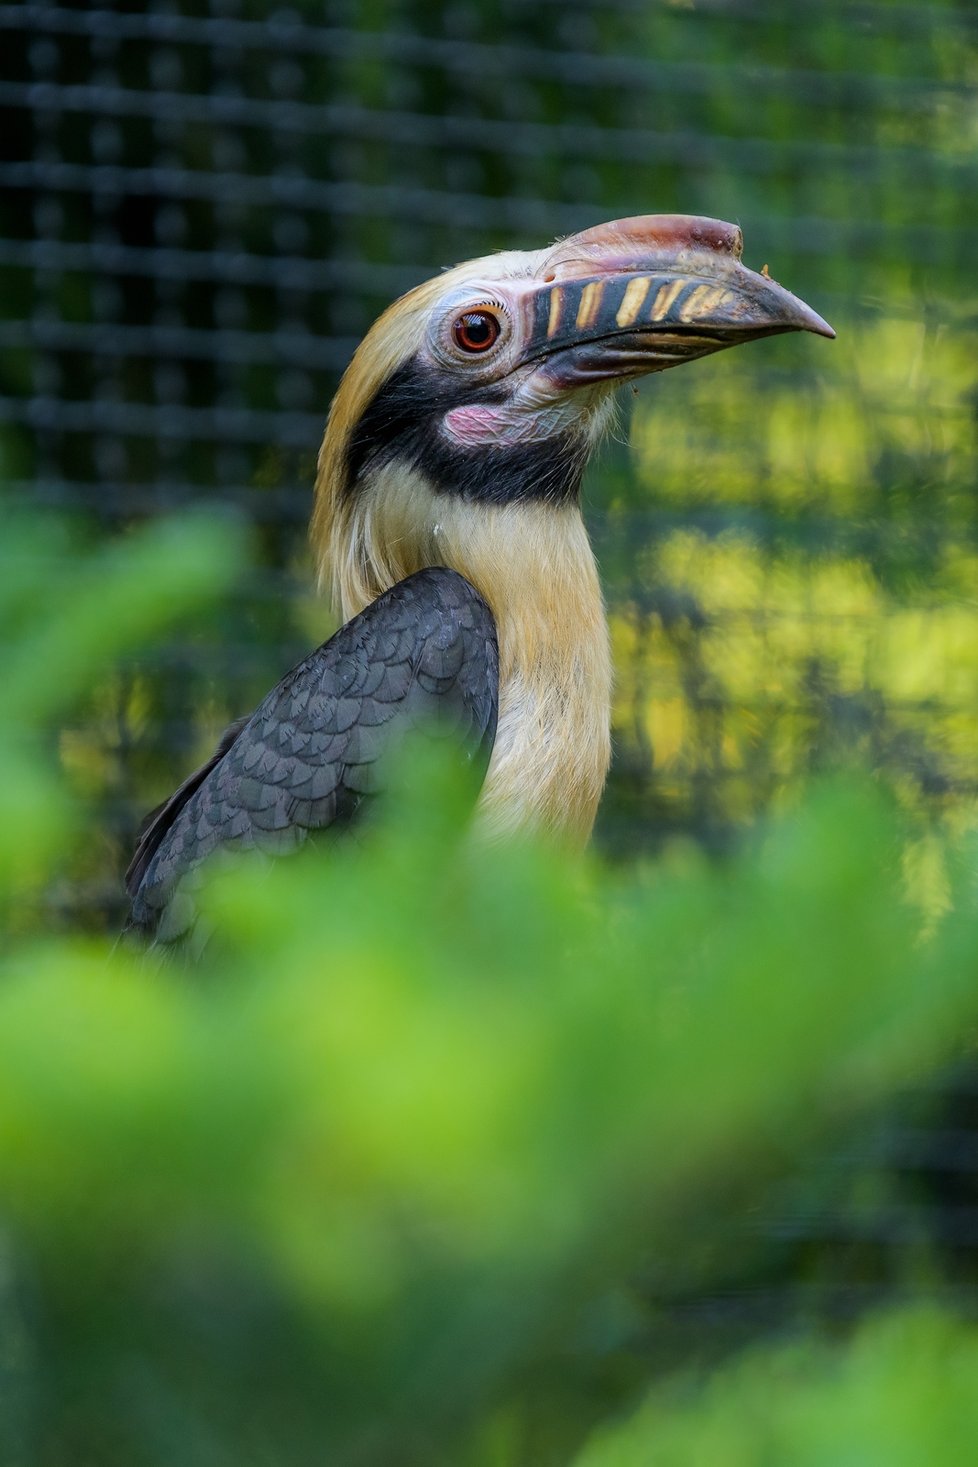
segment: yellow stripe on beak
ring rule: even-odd
[[[558,329],[560,324],[562,301],[562,289],[558,286],[554,286],[550,292],[549,311],[547,334],[548,339],[552,338]]]
[[[684,303],[679,314],[679,321],[687,323],[709,313],[722,303],[729,293],[725,287],[707,284],[701,284],[694,289]]]
[[[664,318],[687,283],[684,279],[679,279],[660,287],[650,313],[650,320],[659,321]]]
[[[616,315],[616,324],[620,327],[630,326],[635,320],[644,302],[648,292],[650,283],[647,277],[638,277],[629,281],[624,293],[621,304]]]
[[[581,330],[585,330],[593,323],[599,307],[604,283],[598,279],[587,283],[582,292],[576,318],[576,327]]]

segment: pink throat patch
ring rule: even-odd
[[[503,448],[537,436],[540,430],[533,414],[519,414],[505,407],[470,405],[452,409],[444,416],[442,427],[447,436],[462,446],[493,446]]]

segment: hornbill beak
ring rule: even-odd
[[[816,312],[767,275],[749,270],[741,261],[743,241],[739,227],[713,219],[679,215],[650,215],[602,224],[561,241],[543,262],[542,284],[522,295],[522,362],[538,362],[537,377],[551,389],[559,391],[656,372],[751,339],[802,329],[833,339],[835,332]]]

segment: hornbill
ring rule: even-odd
[[[359,346],[332,402],[318,463],[312,535],[321,581],[329,586],[346,622],[332,638],[289,672],[250,718],[231,725],[213,756],[149,820],[127,875],[132,927],[165,943],[187,937],[195,919],[192,891],[202,862],[220,847],[288,851],[317,830],[348,823],[383,784],[385,756],[412,730],[437,719],[448,731],[445,746],[485,767],[476,819],[491,836],[542,828],[582,844],[591,831],[610,760],[611,659],[601,589],[578,498],[585,465],[610,419],[617,385],[755,338],[796,330],[835,335],[816,313],[770,278],[741,264],[742,234],[734,225],[694,216],[651,215],[605,223],[536,251],[501,253],[457,266],[409,292],[382,315]]]

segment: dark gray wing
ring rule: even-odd
[[[454,749],[486,768],[495,735],[498,701],[498,655],[495,625],[489,606],[467,580],[446,567],[420,571],[385,593],[285,676],[251,718],[229,727],[213,757],[189,778],[149,820],[125,879],[132,906],[127,928],[165,943],[187,938],[197,918],[192,893],[199,866],[219,848],[283,853],[303,843],[310,833],[347,824],[356,817],[366,798],[384,788],[383,760],[414,731],[439,723]]]

